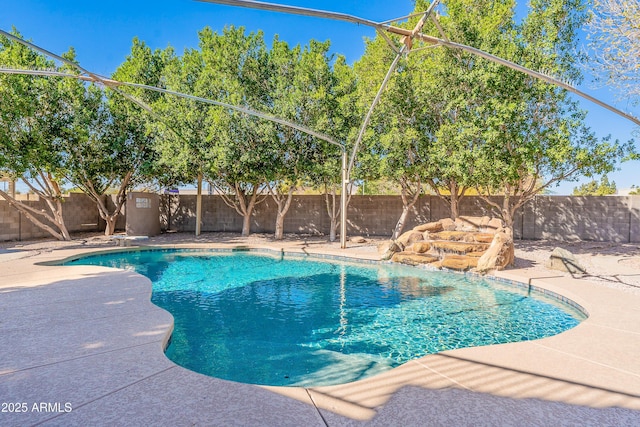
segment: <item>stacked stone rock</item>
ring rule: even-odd
[[[389,242],[381,246],[382,258],[409,265],[428,264],[437,268],[444,268],[456,270],[467,270],[472,269],[483,272],[494,269],[502,269],[513,263],[514,257],[513,240],[511,230],[504,228],[503,223],[500,219],[486,217],[460,217],[454,221],[448,218],[418,226],[400,236],[397,240]]]

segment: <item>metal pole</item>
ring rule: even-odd
[[[347,164],[347,153],[345,148],[343,146],[342,153],[342,178],[341,201],[341,219],[340,234],[341,248],[344,249],[346,248],[347,231],[347,190],[349,181],[348,177]]]
[[[198,173],[197,189],[196,212],[196,226],[195,235],[198,236],[201,234],[201,229],[202,207],[202,178],[203,180],[202,172]]]
[[[421,18],[416,25],[413,30],[407,30],[402,40],[403,44],[401,48],[397,53],[387,73],[384,78],[374,99],[363,121],[357,138],[353,148],[348,168],[349,175],[353,168],[355,162],[355,158],[374,110],[380,100],[383,93],[393,74],[396,69],[400,59],[410,51],[412,47],[414,38],[419,34],[428,18],[439,3],[439,0],[431,1],[429,8],[423,13]],[[391,29],[387,28],[388,32]]]
[[[403,45],[400,51],[399,51],[386,74],[384,79],[380,86],[376,95],[362,123],[356,140],[352,152],[348,168],[348,173],[350,174],[353,168],[358,150],[374,110],[380,100],[383,93],[397,66],[400,59],[407,51],[406,45]]]
[[[214,3],[296,14],[322,18],[341,20],[371,27],[379,31],[386,31],[393,34],[404,36],[409,38],[408,42],[411,46],[413,39],[420,39],[435,46],[443,46],[454,49],[460,49],[500,64],[563,88],[635,123],[640,125],[640,119],[615,107],[581,91],[569,84],[551,76],[537,72],[504,59],[472,47],[426,35],[421,33],[421,26],[434,8],[438,5],[439,1],[433,1],[425,13],[409,15],[405,18],[422,15],[421,24],[412,30],[389,25],[393,21],[376,22],[346,14],[298,7],[246,0],[197,0],[209,3]]]

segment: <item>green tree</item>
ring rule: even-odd
[[[469,189],[476,186],[481,177],[475,166],[475,149],[483,143],[482,135],[488,115],[482,108],[496,91],[491,87],[494,65],[467,52],[443,48],[420,50],[421,45],[416,41],[413,51],[401,62],[375,112],[370,129],[366,134],[368,154],[361,156],[372,176],[393,180],[398,183],[403,201],[403,211],[394,230],[394,237],[399,235],[411,209],[416,202],[424,183],[449,205],[452,219],[459,215],[459,202]],[[447,2],[439,27],[429,23],[423,30],[440,38],[442,31],[453,40],[497,53],[502,42],[514,38],[513,2],[492,0],[476,1],[452,0]],[[361,77],[362,98],[366,104],[382,79],[395,54],[381,36],[368,43],[365,55],[355,66]],[[415,12],[427,10],[429,2],[417,1]],[[404,25],[411,29],[416,24],[417,16]]]
[[[0,78],[0,97],[2,104],[0,115],[0,170],[13,178],[21,178],[31,191],[46,203],[47,210],[35,209],[28,204],[17,200],[2,190],[0,195],[38,227],[60,240],[71,240],[63,216],[62,186],[68,173],[65,162],[65,154],[61,148],[76,136],[77,131],[73,101],[74,92],[83,91],[83,84],[75,80],[50,77],[45,78],[2,74]],[[46,69],[55,69],[66,72],[74,72],[66,66],[58,67],[43,56],[5,37],[0,37],[0,63],[17,68]],[[63,55],[70,60],[74,60],[74,51],[70,51]],[[14,35],[22,37],[14,28]]]
[[[119,124],[120,136],[125,136],[125,141],[134,141],[140,156],[133,156],[140,167],[140,178],[135,181],[154,179],[164,186],[168,186],[194,182],[200,168],[200,160],[198,145],[193,146],[193,141],[199,141],[207,131],[197,127],[205,121],[192,119],[198,114],[206,116],[206,107],[202,104],[143,88],[123,86],[121,90],[141,101],[150,108],[151,112],[117,94],[109,93],[109,109]],[[153,50],[142,41],[134,37],[131,49],[125,60],[112,75],[115,80],[151,86],[163,89],[183,90],[188,92],[193,90],[193,80],[198,77],[197,66],[193,66],[188,70],[183,70],[181,61],[171,47]],[[198,129],[201,133],[199,138],[192,137],[189,130],[194,128]],[[186,51],[185,56],[189,56],[192,51]],[[197,52],[193,61],[197,63]]]
[[[422,101],[417,99],[416,88],[417,73],[410,60],[404,58],[393,75],[379,103],[375,109],[368,127],[365,131],[362,147],[357,155],[360,178],[366,181],[387,180],[394,182],[400,190],[403,203],[403,210],[392,233],[393,238],[397,238],[401,233],[405,223],[422,190],[422,181],[420,169],[423,140],[424,134],[419,132],[417,128],[424,121],[422,115]],[[353,66],[359,79],[358,92],[360,96],[360,110],[367,110],[396,55],[383,37],[379,36],[366,42],[365,55]]]
[[[92,85],[87,87],[84,96],[78,95],[75,107],[79,131],[73,141],[65,148],[68,171],[67,179],[95,201],[100,217],[106,222],[105,235],[110,235],[114,233],[117,219],[126,200],[126,194],[134,186],[150,179],[153,174],[151,166],[153,153],[150,139],[141,132],[141,126],[135,121],[141,119],[142,112],[136,110],[131,101],[122,97],[116,93],[111,93],[108,100],[100,89]],[[110,193],[116,190],[113,199]],[[130,113],[135,113],[135,117],[129,117]]]
[[[578,196],[595,196],[612,195],[617,193],[617,189],[615,181],[609,182],[609,178],[605,175],[601,177],[599,182],[595,180],[586,183],[574,188],[573,195]]]
[[[103,118],[108,118],[104,125],[102,134],[97,135],[92,142],[93,148],[102,147],[108,155],[103,156],[102,163],[97,159],[95,168],[100,173],[84,174],[81,188],[97,201],[101,215],[107,223],[106,233],[112,232],[118,215],[126,199],[127,190],[145,183],[154,183],[163,188],[193,181],[194,169],[188,165],[184,155],[171,145],[171,141],[179,140],[179,144],[184,144],[176,128],[183,122],[175,121],[175,126],[167,125],[174,117],[164,115],[163,106],[170,104],[173,97],[139,87],[121,86],[119,90],[138,100],[134,102],[119,93],[108,91],[107,110]],[[151,86],[163,89],[167,88],[166,68],[175,57],[172,48],[151,50],[144,42],[134,37],[130,52],[112,76],[115,80]],[[110,212],[107,205],[102,203],[111,187],[116,189],[114,207]],[[147,108],[143,108],[139,103],[145,104]]]
[[[400,69],[391,80],[383,98],[377,108],[371,124],[373,133],[368,133],[366,142],[368,149],[373,151],[373,155],[368,159],[375,159],[378,155],[380,159],[372,163],[371,168],[379,168],[371,175],[388,179],[398,184],[404,208],[394,228],[392,238],[398,238],[402,232],[410,213],[421,194],[426,162],[429,160],[426,154],[431,143],[432,123],[431,117],[426,112],[422,89],[421,74],[413,61],[409,59],[401,64]]]
[[[324,132],[333,136],[337,141],[341,141],[345,150],[350,152],[358,130],[357,124],[362,120],[362,116],[357,92],[358,82],[354,69],[346,63],[346,59],[342,56],[338,56],[333,65],[333,80],[327,99],[330,110],[324,122],[318,124]],[[342,161],[340,148],[325,141],[317,141],[317,150],[315,150],[309,177],[310,183],[324,195],[326,210],[330,220],[329,241],[335,241],[340,224],[341,208],[339,201],[342,189],[341,180]],[[362,169],[358,161],[351,176],[352,180],[362,178]],[[348,188],[347,195],[347,206],[350,200],[351,193]]]
[[[266,181],[273,154],[268,147],[273,147],[274,127],[271,123],[234,111],[212,108],[208,116],[209,150],[204,154],[211,166],[207,172],[213,185],[217,188],[225,203],[243,217],[242,236],[250,235],[251,219],[255,206],[263,201],[267,194]],[[246,35],[243,28],[227,27],[221,35],[205,28],[200,34],[200,43],[204,65],[202,76],[198,83],[201,91],[209,97],[233,105],[244,106],[261,111],[269,110],[269,92],[268,53],[261,32]]]
[[[473,152],[476,157],[475,166],[483,175],[482,185],[478,187],[487,203],[498,209],[508,227],[512,227],[515,213],[522,205],[545,189],[561,181],[577,179],[581,175],[605,174],[613,170],[617,162],[633,151],[633,145],[613,142],[608,138],[599,141],[585,124],[585,112],[580,110],[577,102],[571,99],[566,91],[492,64],[493,71],[488,101],[482,106],[478,117],[483,118],[482,144]],[[502,54],[530,68],[547,70],[551,74],[578,82],[581,77],[579,59],[575,57],[576,47],[576,33],[587,18],[581,0],[536,0],[531,2],[531,10],[518,29],[517,43],[506,43],[502,49]],[[490,195],[501,195],[502,202],[495,201]]]
[[[335,97],[333,93],[335,79],[331,65],[332,58],[328,53],[330,46],[328,42],[322,43],[312,40],[303,50],[298,46],[290,50],[287,44],[276,39],[270,52],[270,80],[273,85],[268,92],[272,103],[272,112],[277,116],[324,133],[331,133],[330,125],[335,107]],[[279,127],[273,150],[273,162],[269,180],[269,191],[277,205],[276,227],[275,238],[282,239],[284,218],[289,208],[294,191],[301,185],[310,181],[311,170],[323,146],[318,139],[291,128]]]
[[[285,126],[273,126],[277,136],[272,140],[274,144],[271,148],[274,152],[273,162],[267,173],[267,189],[277,207],[274,238],[278,240],[282,240],[284,233],[284,219],[290,207],[294,192],[302,183],[304,168],[303,162],[304,147],[300,132]],[[268,60],[268,71],[271,75],[269,92],[272,113],[284,119],[295,120],[297,115],[295,89],[295,82],[300,53],[300,46],[290,49],[287,43],[279,40],[277,35],[273,41]]]
[[[496,81],[494,64],[480,59],[475,55],[456,49],[439,48],[412,54],[416,69],[422,73],[421,93],[427,109],[426,116],[431,118],[431,125],[425,129],[432,142],[426,145],[424,179],[434,193],[449,206],[451,219],[459,216],[459,204],[470,188],[477,186],[483,178],[475,166],[474,149],[483,143],[482,135],[488,115],[482,108],[494,95]],[[440,29],[451,40],[498,54],[504,54],[502,44],[514,37],[514,2],[510,0],[484,0],[480,1],[452,0],[446,2],[445,13],[439,18],[440,28],[429,24],[424,30],[436,36],[441,36]],[[513,89],[507,85],[499,89],[513,96]],[[417,9],[426,8],[427,2],[417,2]]]

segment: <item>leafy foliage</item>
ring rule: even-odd
[[[80,94],[84,94],[84,86],[75,80],[56,78],[37,78],[21,75],[4,75],[0,76],[0,97],[2,104],[0,111],[0,171],[14,178],[21,177],[25,184],[46,203],[47,210],[38,210],[25,203],[16,200],[5,192],[0,193],[10,204],[21,211],[37,226],[60,240],[71,240],[62,215],[62,185],[69,171],[64,147],[72,145],[82,131],[78,126],[78,119],[74,106],[74,100]],[[56,68],[55,64],[21,44],[0,36],[0,64],[20,68]],[[71,50],[65,54],[66,59],[74,60],[74,52]],[[57,69],[63,71],[73,71],[64,66]],[[19,33],[14,29],[13,34],[21,38]]]
[[[586,183],[574,188],[573,195],[580,196],[595,196],[612,195],[617,193],[615,181],[609,182],[609,178],[605,175],[601,177],[599,182],[595,180]]]
[[[323,188],[331,221],[331,236],[335,238],[339,210],[335,201],[340,183],[340,148],[302,132],[231,109],[135,87],[121,88],[150,106],[151,114],[119,95],[70,79],[0,75],[0,101],[11,108],[0,108],[0,171],[41,184],[54,212],[47,221],[55,223],[61,183],[67,179],[99,201],[107,190],[119,186],[118,201],[134,184],[153,179],[165,186],[192,182],[200,175],[214,184],[227,203],[244,217],[243,234],[249,234],[254,206],[270,194],[278,205],[276,238],[282,235],[282,222],[296,188]],[[412,52],[401,60],[373,116],[356,159],[352,180],[392,182],[403,196],[404,210],[394,232],[398,236],[412,207],[426,185],[450,204],[452,217],[457,217],[459,200],[470,191],[480,192],[511,226],[515,213],[526,201],[560,181],[610,173],[619,160],[636,155],[632,144],[597,138],[585,124],[585,114],[564,90],[466,52],[439,46],[429,48],[417,41]],[[135,38],[130,53],[112,77],[117,80],[139,83],[268,113],[333,136],[350,151],[363,116],[396,54],[381,36],[367,42],[365,55],[351,68],[343,57],[329,55],[329,42],[310,41],[308,45],[291,47],[276,37],[268,50],[261,32],[246,34],[244,28],[229,27],[218,33],[206,28],[199,32],[199,46],[178,54],[171,48],[153,50]],[[466,44],[565,80],[581,81],[580,57],[576,52],[576,33],[588,16],[582,0],[531,0],[529,13],[521,22],[514,17],[515,0],[447,0],[440,9],[439,25],[428,22],[423,32]],[[0,63],[35,68],[52,68],[56,66],[37,53],[1,39]],[[606,38],[608,59],[622,56],[621,48]],[[596,7],[621,3],[625,0],[596,0]],[[120,212],[99,208],[107,221]],[[427,1],[416,0],[416,12],[427,9]],[[412,29],[418,16],[400,24]],[[491,195],[502,195],[502,202],[497,204]]]

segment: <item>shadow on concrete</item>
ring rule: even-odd
[[[367,425],[586,425],[603,426],[636,425],[640,420],[640,394],[628,392],[510,368],[494,364],[489,364],[447,354],[436,354],[433,359],[427,359],[423,367],[417,363],[408,369],[398,370],[394,376],[384,374],[360,382],[331,387],[309,389],[329,425],[338,425],[342,417],[356,419]],[[474,391],[455,381],[462,378],[468,384],[473,384]]]
[[[160,342],[170,329],[170,314],[151,305],[144,288],[149,286],[147,279],[131,272],[117,271],[76,274],[68,266],[70,278],[32,288],[23,288],[16,282],[3,297],[3,324],[0,333],[0,348],[4,348],[0,374],[0,395],[41,400],[65,400],[73,391],[75,401],[102,412],[97,419],[93,412],[86,416],[95,423],[114,413],[116,407],[132,423],[157,413],[156,423],[164,419],[161,410],[168,405],[181,420],[196,418],[214,423],[230,405],[242,406],[226,413],[237,424],[251,421],[254,425],[280,419],[281,425],[312,424],[293,415],[302,402],[311,406],[310,400],[292,396],[296,390],[271,391],[283,398],[273,404],[266,401],[267,393],[261,388],[203,377],[177,368],[170,371],[175,377],[169,377]],[[480,424],[517,425],[638,425],[640,412],[617,408],[597,409],[603,406],[639,407],[640,394],[480,362],[448,354],[438,354],[424,361],[409,362],[403,369],[342,386],[306,389],[326,425],[357,425],[361,421],[373,425],[476,425]],[[455,381],[460,377],[484,393],[452,389],[463,386]],[[27,424],[41,422],[53,416],[38,417],[32,414]],[[83,389],[90,382],[110,388]],[[159,387],[149,387],[155,379],[163,379]],[[5,327],[7,318],[15,319],[12,327]],[[119,358],[125,349],[128,358]],[[336,401],[342,409],[333,409]],[[106,359],[93,359],[102,354]],[[141,351],[149,346],[150,352]]]

